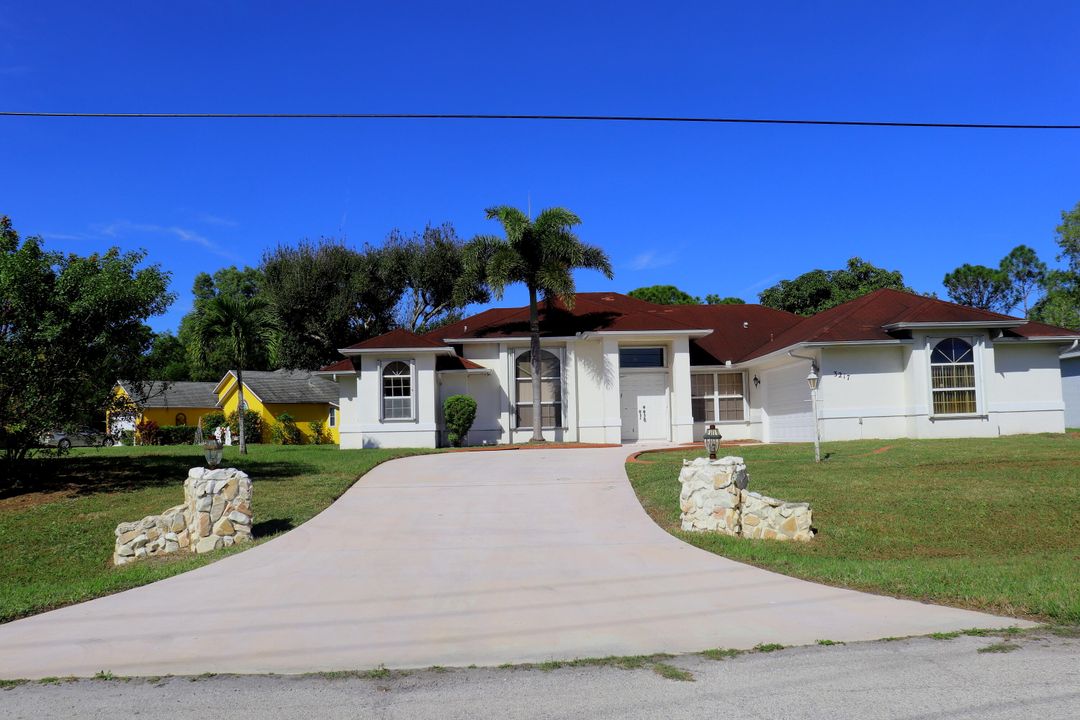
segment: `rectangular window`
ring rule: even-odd
[[[331,407],[329,413],[328,427],[335,427],[337,419],[337,408]]]
[[[742,373],[700,373],[691,375],[691,397],[693,421],[702,423],[723,422],[736,422],[745,420],[745,409]]]
[[[383,382],[382,415],[382,420],[407,420],[412,419],[412,370],[409,364],[401,361],[395,361],[388,364],[382,371]]]
[[[626,347],[619,350],[620,362],[620,367],[624,369],[643,368],[664,368],[664,349],[660,347]]]
[[[562,426],[561,379],[561,362],[559,356],[550,351],[541,350],[540,361],[540,414],[542,428],[554,428]],[[532,369],[530,352],[526,351],[518,355],[515,370],[515,412],[516,428],[528,428],[532,426],[534,402],[532,382]]]
[[[934,415],[969,415],[978,413],[974,338],[949,338],[936,342],[931,351],[930,364],[932,404]]]

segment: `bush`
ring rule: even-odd
[[[312,443],[316,445],[329,444],[331,439],[326,431],[324,421],[319,420],[309,422],[312,439]]]
[[[300,430],[292,416],[287,413],[283,413],[276,417],[276,422],[271,429],[271,439],[274,444],[289,445],[298,445],[302,444],[303,438]]]
[[[202,425],[204,436],[208,436],[212,434],[214,429],[218,427],[222,427],[226,425],[226,419],[224,413],[219,411],[212,411],[202,415]]]
[[[172,426],[161,426],[159,429],[158,440],[158,444],[165,445],[177,445],[194,444],[196,427],[187,425],[176,425]]]
[[[135,430],[122,430],[119,434],[119,439],[121,444],[127,446],[133,446],[135,443]]]
[[[258,412],[249,408],[245,413],[245,443],[262,443],[262,424],[261,417]],[[227,421],[232,431],[234,443],[239,443],[239,418],[238,413],[234,411],[228,415]]]
[[[444,403],[444,418],[450,444],[456,447],[461,446],[475,420],[478,405],[474,399],[466,395],[455,395],[447,398]]]
[[[142,445],[154,445],[158,444],[159,426],[156,422],[150,419],[142,419],[136,426],[135,436],[137,444]]]

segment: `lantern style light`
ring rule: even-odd
[[[703,438],[704,444],[709,456],[709,460],[716,460],[719,447],[722,436],[717,429],[715,424],[711,424],[704,434]]]
[[[208,437],[204,437],[202,426],[202,418],[200,417],[196,431],[195,444],[202,446],[207,464],[210,469],[215,469],[221,462],[223,455],[223,443],[212,432]]]
[[[814,367],[811,365],[811,369],[806,379],[808,384],[811,391],[816,391],[818,387],[819,380],[819,376],[816,372]]]

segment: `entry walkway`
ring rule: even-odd
[[[866,594],[809,583],[730,561],[684,544],[657,527],[640,507],[623,470],[628,448],[446,453],[398,460],[376,467],[322,514],[278,539],[205,567],[143,587],[0,626],[0,678],[89,675],[105,669],[119,675],[310,672],[322,670],[534,662],[546,659],[695,651],[715,647],[749,648],[759,643],[805,644],[821,639],[847,641],[1014,624],[1010,619]],[[259,478],[255,477],[254,498],[257,515]]]

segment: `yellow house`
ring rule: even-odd
[[[115,433],[125,430],[134,430],[137,423],[143,420],[152,420],[160,426],[183,425],[196,425],[202,415],[216,410],[218,398],[214,391],[216,385],[211,382],[171,382],[155,381],[139,384],[119,380],[113,391],[124,408],[112,411],[107,417],[107,425],[110,432]]]
[[[281,413],[288,413],[294,420],[302,435],[304,443],[311,443],[313,439],[312,422],[322,421],[324,434],[334,443],[339,443],[339,389],[332,380],[304,371],[277,370],[273,371],[247,371],[243,372],[245,403],[249,409],[259,414],[262,427],[262,441],[269,442],[271,430]],[[218,407],[227,416],[237,410],[239,398],[235,373],[230,370],[213,389]]]

